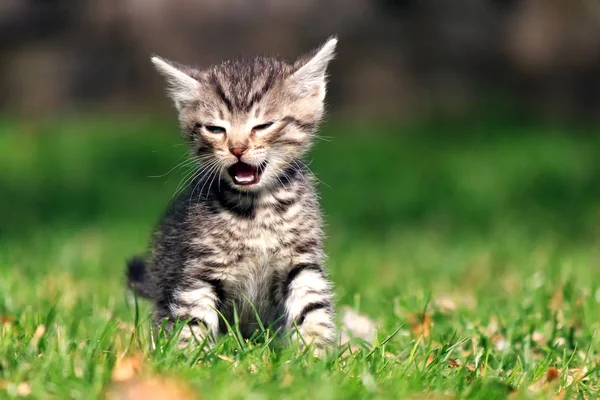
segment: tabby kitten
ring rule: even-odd
[[[146,261],[136,258],[128,264],[129,282],[139,294],[153,300],[156,307],[155,318],[160,325],[166,318],[171,327],[175,320],[188,321],[180,336],[183,346],[193,338],[201,339],[223,332],[226,326],[219,313],[232,323],[237,313],[242,334],[248,338],[259,328],[258,315],[263,325],[286,329],[294,335],[301,334],[305,341],[321,349],[334,341],[332,290],[324,266],[322,219],[312,177],[302,159],[311,145],[324,111],[327,65],[334,56],[337,39],[331,38],[310,56],[291,63],[265,57],[225,62],[203,71],[152,57],[152,63],[168,82],[168,91],[179,113],[180,126],[191,149],[192,157],[199,162],[198,171],[185,192],[174,201],[155,234],[151,254]]]

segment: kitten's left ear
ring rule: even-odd
[[[326,73],[328,64],[335,57],[335,49],[338,41],[336,37],[331,37],[325,44],[320,47],[308,61],[297,61],[302,65],[288,78],[292,89],[298,95],[304,97],[317,97],[320,101],[324,100],[326,92]]]
[[[174,102],[177,109],[181,110],[182,104],[193,101],[198,97],[200,86],[200,82],[191,76],[187,68],[154,55],[151,60],[157,70],[162,76],[166,78],[167,84],[167,92]]]

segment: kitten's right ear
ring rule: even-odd
[[[198,98],[200,87],[200,83],[181,68],[179,68],[174,64],[157,56],[153,56],[151,60],[158,72],[166,78],[167,82],[167,92],[174,102],[177,109],[180,110],[183,103],[190,102]]]
[[[309,60],[304,59],[297,61],[300,65],[298,69],[293,73],[289,79],[292,88],[298,95],[302,96],[311,97],[315,96],[321,101],[325,99],[326,85],[326,72],[329,62],[335,57],[335,49],[338,41],[336,37],[332,37],[316,51]]]

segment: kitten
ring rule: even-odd
[[[302,160],[311,145],[324,111],[327,65],[334,56],[337,39],[331,38],[310,56],[291,63],[265,57],[225,62],[203,71],[152,57],[152,63],[168,82],[168,91],[178,111],[181,129],[191,149],[192,156],[199,164],[197,173],[185,191],[174,201],[154,236],[152,251],[147,261],[137,258],[128,264],[128,281],[139,294],[154,300],[156,321],[161,325],[166,317],[171,327],[175,320],[188,321],[180,336],[181,344],[185,345],[194,338],[201,339],[223,332],[226,326],[219,313],[232,324],[236,312],[242,334],[248,338],[259,328],[258,315],[263,325],[286,329],[294,335],[301,334],[305,342],[312,343],[318,350],[334,342],[335,335],[332,289],[324,267],[322,219],[312,177]]]

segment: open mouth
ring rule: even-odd
[[[243,186],[257,184],[260,180],[262,173],[264,170],[265,164],[261,164],[260,166],[254,166],[241,162],[237,162],[228,169],[229,174],[235,183]]]

